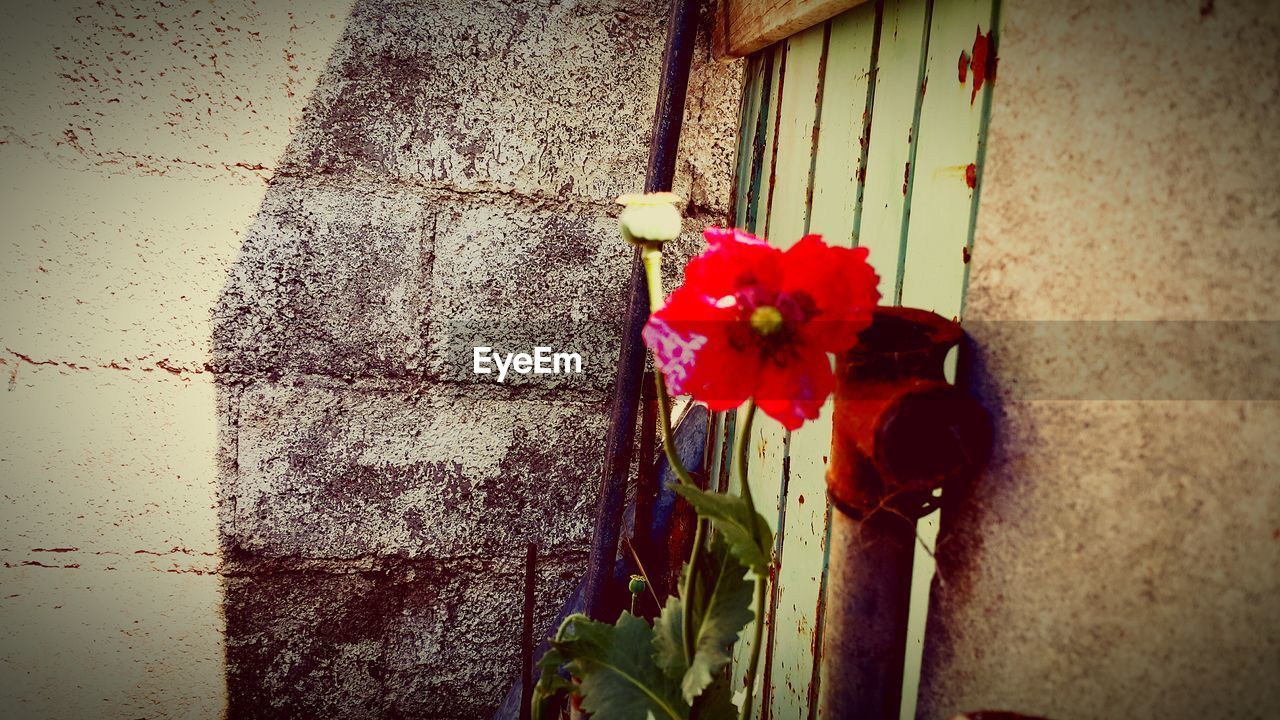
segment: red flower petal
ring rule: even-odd
[[[829,247],[817,236],[807,236],[785,253],[744,232],[710,227],[704,232],[709,248],[686,265],[684,285],[669,297],[665,306],[653,314],[643,331],[644,342],[653,352],[671,392],[691,395],[716,410],[732,409],[754,394],[760,408],[789,429],[799,428],[805,420],[815,418],[835,385],[827,353],[845,350],[856,342],[858,333],[869,324],[871,308],[879,301],[878,279],[866,260],[867,250]],[[764,305],[778,309],[786,332],[765,336],[751,325],[752,312]]]
[[[880,295],[877,289],[879,278],[866,260],[868,253],[866,248],[845,248],[827,246],[818,235],[808,235],[791,247],[782,257],[782,292],[792,296],[807,295],[816,314],[800,329],[805,341],[827,351],[838,352],[846,350],[855,344],[859,333],[869,325],[871,309],[879,302]]]
[[[781,272],[778,261],[782,252],[766,244],[763,240],[743,231],[709,227],[703,232],[709,248],[700,255],[690,260],[686,266],[684,287],[691,288],[714,299],[734,294],[738,289],[747,286],[756,286],[765,291],[776,292],[780,286]]]
[[[750,396],[758,383],[762,361],[759,349],[732,336],[743,325],[735,307],[718,307],[710,299],[686,285],[680,288],[668,298],[667,304],[652,315],[642,332],[644,343],[651,349],[671,393],[688,394],[705,403],[713,410],[727,410],[738,406]]]
[[[826,352],[810,348],[783,367],[769,362],[764,367],[756,397],[758,407],[789,430],[796,430],[808,419],[817,418],[824,403],[834,389],[835,382],[829,358]]]

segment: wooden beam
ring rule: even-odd
[[[868,0],[720,0],[713,32],[713,47],[717,58],[742,57],[835,16]]]

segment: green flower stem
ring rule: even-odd
[[[662,432],[663,448],[668,460],[669,464],[680,483],[687,485],[696,486],[692,477],[680,460],[674,440],[674,433],[671,426],[670,409],[670,399],[667,392],[662,372],[654,372],[657,396],[659,421]]]
[[[704,542],[704,538],[706,522],[700,517],[695,518],[695,530],[684,586],[681,590],[681,597],[683,601],[682,612],[682,634],[687,665],[691,665],[696,651],[696,640],[693,625],[693,613],[690,605],[692,601],[692,590],[695,579],[698,559]]]
[[[756,411],[756,403],[754,398],[749,398],[743,409],[744,420],[735,438],[734,454],[736,461],[740,492],[751,510],[755,513],[755,508],[747,474],[750,437],[754,418]]]
[[[658,406],[658,413],[664,451],[668,459],[669,464],[677,478],[682,484],[695,485],[692,477],[680,460],[675,444],[671,421],[670,397],[667,392],[663,375],[660,371],[654,373]],[[641,252],[646,274],[650,311],[655,312],[663,306],[664,298],[661,270],[662,254],[659,244],[651,244],[643,247]]]
[[[699,516],[695,521],[695,530],[683,586],[679,595],[684,599],[685,607],[681,618],[685,660],[687,664],[691,664],[695,653],[695,640],[693,627],[693,614],[688,608],[697,572],[699,555],[704,541],[705,523]],[[669,465],[681,483],[696,486],[680,459],[675,444],[670,415],[670,402],[662,372],[654,372],[658,407],[659,421],[662,433],[663,446]],[[662,255],[660,245],[650,244],[642,248],[642,259],[644,264],[651,312],[655,312],[662,307],[664,298],[661,270]]]
[[[739,714],[740,720],[749,720],[752,712],[754,683],[758,668],[761,647],[763,638],[765,591],[768,577],[757,577],[755,591],[755,606],[754,635],[745,680],[746,685],[744,702]],[[744,412],[745,418],[735,440],[735,453],[740,490],[754,517],[755,509],[748,480],[747,471],[751,429],[756,409],[755,401],[752,399],[747,402]]]
[[[678,456],[671,424],[670,402],[662,372],[656,372],[655,377],[660,427],[662,431],[663,447],[670,466],[681,483],[697,486]],[[758,668],[763,635],[763,613],[768,576],[757,578],[755,593],[755,614],[754,637],[746,677],[746,694],[740,716],[744,720],[750,717],[753,703],[753,687]],[[756,512],[747,474],[751,429],[756,408],[755,400],[749,400],[744,410],[745,418],[735,440],[735,453],[740,491],[754,518]],[[641,257],[645,267],[650,309],[653,313],[662,307],[664,298],[661,270],[662,253],[659,244],[648,244],[642,247]],[[680,595],[687,604],[691,598],[706,530],[706,522],[699,517],[696,521],[691,553]],[[681,619],[686,663],[691,663],[695,652],[695,642],[692,613],[687,611],[687,605]]]
[[[655,312],[663,306],[664,297],[661,270],[662,256],[661,245],[656,243],[643,245],[641,252],[642,260],[645,268],[649,301],[650,311]]]

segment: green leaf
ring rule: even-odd
[[[558,717],[560,704],[556,700],[560,693],[573,689],[571,683],[559,674],[560,669],[569,659],[552,646],[537,663],[542,672],[532,692],[532,720],[552,720]]]
[[[688,667],[685,657],[682,624],[682,604],[678,596],[669,596],[667,603],[656,620],[654,628],[655,634],[654,642],[655,652],[655,660],[660,670],[669,678],[677,682],[682,681]]]
[[[762,577],[767,574],[772,552],[773,538],[766,521],[759,513],[754,511],[742,497],[704,491],[688,484],[678,484],[671,487],[691,504],[700,516],[710,521],[715,529],[724,537],[730,552],[749,568]]]
[[[664,720],[683,720],[689,716],[689,706],[681,698],[677,682],[663,673],[654,661],[654,630],[643,620],[624,612],[615,626],[596,622],[581,614],[573,615],[566,619],[552,645],[567,658],[570,673],[581,680],[578,690],[582,697],[582,708],[596,720],[647,720],[650,716]]]
[[[696,577],[697,581],[691,591],[692,597],[684,600],[684,605],[692,615],[691,627],[694,638],[694,655],[682,679],[681,688],[685,701],[691,703],[712,683],[716,676],[731,660],[730,649],[743,629],[754,617],[751,606],[753,582],[746,580],[747,569],[728,549],[723,535],[716,535],[709,548],[707,559]]]

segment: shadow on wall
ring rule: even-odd
[[[224,557],[229,717],[480,717],[493,710],[518,667],[524,544],[539,542],[537,627],[544,627],[583,571],[589,530],[623,290],[598,279],[625,276],[631,251],[616,240],[610,200],[642,176],[663,34],[661,3],[623,1],[589,5],[358,1],[240,251],[213,316],[220,419],[220,535]],[[505,352],[547,343],[582,352],[586,373],[502,385],[472,373],[470,346],[482,340]]]

